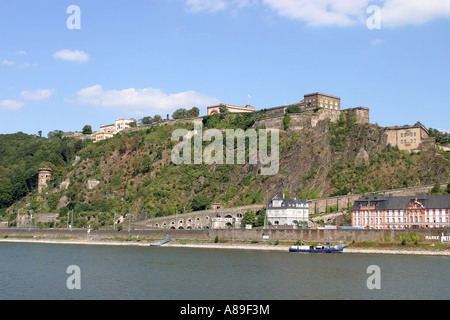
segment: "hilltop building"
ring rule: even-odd
[[[236,106],[225,104],[221,104],[219,105],[207,107],[207,115],[220,114],[221,112],[220,108],[226,108],[226,112],[231,113],[248,113],[255,112],[255,108],[249,105],[248,105],[244,107],[240,106]]]
[[[401,196],[395,197],[378,194],[367,195],[360,198],[355,202],[352,208],[352,226],[370,229],[404,229],[441,228],[450,226],[450,195],[426,195],[422,193],[414,197],[408,196]]]
[[[309,207],[308,200],[304,199],[287,199],[282,196],[277,195],[270,200],[267,206],[266,211],[267,220],[273,225],[292,226],[298,224],[308,224],[309,216]]]
[[[96,132],[95,137],[95,142],[101,141],[112,137],[119,132],[131,127],[131,123],[136,123],[136,119],[116,119],[115,123],[113,124],[101,125],[100,128],[100,132]]]
[[[304,95],[303,105],[304,109],[313,109],[320,108],[334,110],[341,110],[341,99],[338,97],[317,92],[313,93]]]
[[[423,151],[435,148],[436,139],[430,136],[429,131],[421,124],[413,126],[395,127],[386,128],[387,142],[389,144],[392,146],[397,146],[401,150],[405,150],[411,152]]]

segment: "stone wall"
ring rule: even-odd
[[[19,226],[24,227],[31,226],[29,225],[34,225],[37,223],[45,223],[54,222],[58,221],[59,213],[36,213],[32,215],[31,215],[27,213],[22,213],[20,214],[19,215]],[[30,221],[30,220],[32,216],[33,221]]]
[[[164,239],[168,234],[172,240],[181,239],[208,241],[214,241],[216,237],[222,240],[243,241],[263,241],[263,235],[269,237],[269,240],[290,241],[314,241],[318,242],[337,241],[343,241],[347,243],[356,242],[389,242],[398,243],[400,234],[408,234],[415,233],[419,235],[422,243],[434,243],[438,242],[443,232],[446,236],[450,235],[450,229],[416,230],[329,230],[305,229],[253,229],[197,230],[148,230],[116,231],[94,230],[88,234],[86,229],[79,229],[70,231],[66,229],[23,229],[9,228],[7,229],[0,229],[0,237],[4,237],[39,238],[49,240],[59,238],[72,239],[77,240],[82,239],[89,240],[113,240],[122,239],[135,240],[139,239],[148,240]]]
[[[288,127],[286,131],[301,131],[307,128],[315,127],[319,121],[326,120],[326,121],[330,120],[335,123],[339,118],[341,111],[337,110],[320,109],[316,112],[312,111],[308,111],[300,113],[295,113],[289,114],[290,120]],[[280,114],[276,113],[271,116],[267,116],[267,112],[265,117],[255,121],[254,127],[258,128],[273,129],[284,130],[283,121],[285,114]]]
[[[349,117],[353,117],[352,116],[356,117],[356,123],[359,124],[365,124],[370,122],[370,112],[369,108],[362,107],[359,107],[355,108],[351,108],[343,110]]]

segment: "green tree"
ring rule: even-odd
[[[194,211],[198,211],[207,209],[211,203],[209,198],[204,195],[198,195],[194,197],[191,202],[191,206]]]
[[[199,110],[197,107],[194,107],[189,110],[188,110],[184,108],[177,109],[172,115],[172,118],[175,119],[191,118],[198,117],[200,111]]]
[[[287,130],[291,120],[291,117],[287,114],[286,114],[283,119],[283,126],[284,130]]]
[[[177,109],[172,115],[172,118],[175,119],[180,119],[187,118],[188,116],[188,111],[184,108],[179,108],[181,109]]]
[[[228,112],[228,109],[226,105],[224,104],[220,104],[219,110],[220,114],[224,114]]]
[[[144,117],[138,121],[140,125],[147,125],[152,124],[154,120],[153,119],[151,116],[147,116],[145,117]]]
[[[256,215],[254,211],[250,210],[248,210],[243,216],[242,221],[241,219],[241,224],[245,226],[246,225],[250,225],[254,226],[254,225],[256,221]]]
[[[64,132],[60,130],[52,130],[54,131],[50,131],[47,135],[47,136],[49,139],[56,138],[62,138],[62,136]]]
[[[299,105],[291,105],[286,108],[286,113],[301,113],[302,111]]]
[[[256,216],[256,220],[254,224],[254,227],[259,227],[264,226],[266,217],[266,209],[265,207],[260,210],[258,215]]]
[[[85,125],[82,130],[82,133],[86,135],[91,134],[92,134],[92,127],[89,125]]]
[[[431,195],[437,195],[441,194],[441,190],[439,181],[436,181],[434,185],[434,186],[430,192]]]
[[[196,107],[194,107],[188,111],[188,117],[193,118],[198,117],[200,112],[198,108]]]

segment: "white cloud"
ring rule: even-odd
[[[187,0],[187,4],[190,10],[190,11],[195,12],[215,12],[226,8],[227,4],[228,3],[224,0]]]
[[[189,91],[172,94],[167,94],[158,89],[149,88],[139,89],[132,88],[121,90],[104,90],[101,85],[96,85],[82,89],[77,92],[76,102],[96,106],[107,108],[120,110],[129,114],[134,114],[138,115],[147,114],[169,113],[181,107],[190,108],[195,106],[199,107],[220,103],[217,99],[193,91]]]
[[[53,54],[53,58],[62,60],[75,62],[82,63],[87,62],[89,59],[89,55],[87,54],[83,51],[79,50],[74,50],[65,49],[58,51]]]
[[[370,15],[367,11],[367,8],[372,5],[377,5],[381,10],[382,28],[398,27],[406,25],[417,25],[426,23],[437,19],[446,18],[450,18],[450,0],[186,0],[186,4],[192,12],[215,12],[227,9],[231,7],[238,8],[258,4],[262,4],[267,6],[282,16],[297,20],[303,21],[309,26],[319,27],[324,26],[334,26],[345,27],[358,25],[366,27],[366,22]]]
[[[20,96],[25,99],[28,100],[40,101],[43,100],[47,99],[53,94],[55,90],[53,89],[39,89],[33,92],[25,90],[20,93]]]
[[[0,100],[0,109],[5,110],[18,110],[22,108],[25,104],[22,102],[14,100]]]
[[[450,1],[446,0],[386,0],[383,7],[381,9],[382,27],[397,27],[405,25],[420,25],[437,19],[446,18],[450,18]]]
[[[2,62],[2,64],[12,66],[16,65],[15,64],[15,62],[13,61],[8,60],[4,59]]]
[[[247,7],[257,3],[260,0],[187,0],[186,3],[188,7],[191,12],[215,12],[226,9],[232,6],[240,8],[243,7]]]
[[[342,27],[354,25],[365,21],[365,10],[368,6],[370,0],[262,0],[263,2],[281,15],[294,19],[305,21],[308,26],[340,26]]]
[[[22,50],[20,50],[16,53],[19,55],[27,55],[26,51]]]

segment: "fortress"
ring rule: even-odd
[[[234,114],[245,113],[251,113],[259,115],[254,125],[255,128],[275,129],[287,131],[301,131],[307,128],[314,128],[319,121],[325,120],[333,122],[337,122],[343,112],[348,117],[354,117],[356,120],[356,124],[370,124],[370,109],[366,107],[359,107],[342,109],[341,98],[333,95],[316,92],[315,93],[305,94],[302,100],[294,104],[256,110],[253,106],[247,105],[246,107],[227,104],[223,104],[207,107],[207,116],[223,113],[230,113]],[[436,143],[435,138],[430,137],[428,130],[422,125],[415,126],[393,127],[385,128],[385,139],[387,144],[409,152],[415,152],[424,151],[435,148]],[[155,124],[135,126],[129,126],[135,119],[118,119],[115,124],[107,125],[102,125],[100,132],[95,132],[91,135],[84,135],[75,133],[65,133],[63,137],[68,137],[84,139],[93,139],[97,142],[102,140],[107,139],[120,132],[126,133],[150,127],[156,125],[162,125],[191,122],[204,119],[202,117],[192,118],[165,120]],[[289,117],[289,125],[285,126],[283,122],[288,115]]]

